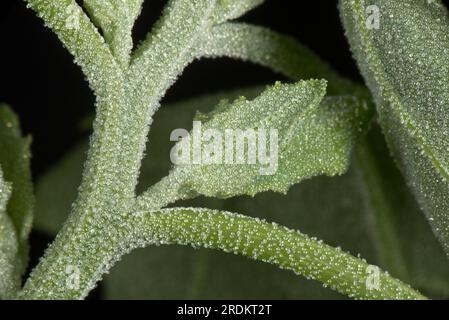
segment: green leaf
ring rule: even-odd
[[[127,67],[129,62],[131,51],[133,47],[132,31],[135,21],[140,13],[143,0],[84,0],[84,5],[95,24],[102,29],[105,40],[109,45],[113,54],[116,58],[118,63],[123,67]]]
[[[20,275],[17,271],[17,265],[18,243],[16,235],[16,232],[12,223],[6,212],[7,205],[11,192],[11,185],[4,180],[2,171],[0,166],[0,299],[11,298],[20,286]]]
[[[12,110],[5,105],[0,105],[0,298],[12,298],[21,285],[21,276],[25,271],[28,261],[28,239],[32,224],[34,199],[30,168],[30,138],[23,138],[21,134],[18,119]]]
[[[449,90],[449,15],[441,1],[408,0],[400,1],[378,0],[342,0],[340,4],[343,20],[352,49],[368,85],[375,96],[379,114],[379,119],[392,151],[407,181],[445,250],[449,255],[449,124],[448,120],[449,114],[447,106]],[[381,14],[379,29],[368,28],[366,9],[371,5],[376,5]]]
[[[0,167],[0,214],[4,214],[6,211],[7,204],[10,197],[11,191],[11,186],[4,180],[3,176],[3,172]]]
[[[204,120],[195,127],[191,134],[176,145],[172,152],[177,155],[180,151],[183,163],[176,165],[163,184],[178,185],[178,192],[192,192],[211,197],[227,198],[244,194],[251,195],[270,190],[285,193],[290,186],[310,177],[322,174],[333,175],[341,174],[347,169],[351,150],[356,137],[366,125],[370,118],[370,109],[355,98],[327,98],[320,104],[325,92],[325,82],[313,80],[290,85],[277,84],[252,101],[240,99],[231,104],[225,101],[220,104],[216,110],[209,115],[202,115],[197,119]],[[270,134],[266,141],[258,144],[253,140],[246,145],[239,144],[238,132],[230,139],[226,138],[226,132],[230,130],[266,129],[262,134]],[[270,161],[260,161],[259,154],[256,162],[256,151],[251,155],[250,147],[262,149],[269,142],[270,146],[265,151],[270,153]],[[196,146],[207,139],[201,138],[202,133],[207,134],[208,130],[214,130],[211,145]],[[260,141],[260,131],[249,131],[255,140]],[[244,150],[244,157],[240,160],[237,153]],[[213,148],[214,155],[210,157],[208,148]],[[277,134],[273,140],[272,130]],[[231,153],[231,160],[227,157]]]
[[[376,126],[362,142],[356,151],[355,166],[357,171],[359,187],[358,191],[363,197],[363,207],[371,227],[369,231],[376,246],[376,252],[379,259],[378,264],[396,276],[431,296],[437,298],[449,298],[449,263],[442,247],[434,236],[430,227],[409,190],[396,166],[392,160],[380,130]]]
[[[23,138],[20,129],[18,119],[11,109],[4,105],[0,105],[0,165],[3,170],[5,180],[11,183],[12,187],[12,192],[9,200],[7,209],[8,215],[14,227],[19,247],[19,256],[21,261],[19,273],[22,274],[25,270],[28,260],[28,238],[32,226],[34,199],[32,181],[30,166],[30,149],[31,137]]]
[[[278,83],[272,87],[268,87],[260,96],[251,101],[242,98],[230,103],[224,100],[208,115],[198,115],[196,120],[202,123],[200,135],[209,130],[216,130],[221,136],[223,141],[211,141],[213,148],[215,143],[219,143],[218,147],[222,148],[217,165],[212,158],[210,163],[204,163],[206,155],[205,149],[209,146],[200,146],[200,150],[195,150],[195,143],[205,141],[194,141],[196,132],[191,132],[189,137],[179,142],[174,148],[187,149],[190,154],[189,163],[175,166],[168,178],[178,181],[184,181],[180,187],[210,197],[226,198],[243,194],[255,195],[257,193],[270,190],[281,192],[286,192],[290,186],[305,177],[311,176],[316,170],[297,154],[301,152],[297,144],[305,137],[298,135],[298,129],[306,125],[308,117],[320,104],[325,94],[326,81],[302,81],[296,84],[282,84]],[[250,150],[252,141],[240,147],[245,163],[239,164],[238,155],[239,148],[237,138],[233,137],[233,146],[230,150],[225,141],[226,129],[237,130],[252,130],[265,129],[266,133],[266,153],[270,153],[270,159],[269,163],[250,164]],[[330,174],[337,172],[342,169],[324,168],[319,169]],[[277,131],[275,140],[278,145],[274,147],[271,134],[272,129]],[[230,164],[226,164],[225,156],[229,150],[232,157]],[[296,168],[292,168],[298,160],[302,162]],[[256,149],[260,149],[262,145],[255,145]],[[273,167],[272,161],[276,162]]]

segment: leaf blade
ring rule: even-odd
[[[206,117],[206,122],[202,125],[206,131],[212,128],[221,132],[223,137],[228,129],[275,128],[279,133],[279,154],[276,160],[276,171],[268,175],[261,173],[261,167],[257,165],[233,163],[232,165],[222,162],[216,165],[212,163],[196,163],[191,161],[186,165],[177,165],[165,180],[161,181],[164,188],[180,193],[180,197],[191,197],[191,192],[211,197],[226,198],[245,194],[253,196],[258,193],[270,190],[285,193],[290,186],[300,181],[319,174],[335,175],[343,173],[348,167],[351,147],[357,136],[369,122],[371,111],[368,106],[355,99],[334,98],[327,99],[320,105],[325,89],[325,82],[310,80],[291,85],[277,85],[268,89],[253,101],[239,100],[230,105],[220,105],[218,110]],[[189,148],[195,143],[192,135],[180,141],[174,149],[184,149],[184,154],[190,152]],[[155,185],[143,198],[146,203],[158,203],[151,195],[163,187]],[[193,153],[199,151],[194,149]]]
[[[447,56],[449,52],[448,38],[449,20],[447,11],[440,1],[429,2],[412,0],[397,2],[379,0],[375,1],[366,1],[341,1],[340,6],[344,23],[356,58],[368,84],[376,99],[380,121],[392,151],[435,232],[449,255],[449,220],[447,216],[449,209],[449,133],[448,112],[446,106],[449,87]],[[382,11],[381,30],[368,30],[365,24],[365,8],[369,5],[377,5]]]
[[[21,261],[21,268],[20,273],[24,273],[28,260],[28,238],[32,227],[34,204],[34,198],[30,164],[31,155],[29,150],[31,139],[28,137],[24,138],[21,133],[18,118],[10,108],[5,105],[0,105],[0,164],[3,169],[5,179],[12,184],[12,192],[8,204],[7,211],[16,232],[19,246],[19,254]]]
[[[11,192],[11,185],[4,180],[1,166],[0,169],[0,299],[10,298],[13,296],[20,286],[20,275],[17,271],[17,260],[18,246],[16,232],[12,223],[6,212],[7,205]]]

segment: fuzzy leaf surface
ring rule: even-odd
[[[243,130],[261,128],[267,129],[267,134],[272,129],[277,130],[279,143],[278,148],[279,153],[274,171],[267,174],[260,164],[240,164],[236,161],[230,164],[223,164],[218,158],[218,163],[196,163],[194,146],[195,132],[174,147],[178,150],[192,150],[191,164],[175,166],[167,179],[180,182],[180,189],[211,197],[227,198],[239,195],[252,195],[269,190],[284,193],[288,190],[290,186],[315,175],[326,174],[331,176],[341,174],[347,169],[352,146],[356,136],[363,128],[370,117],[370,109],[366,106],[360,108],[357,99],[340,97],[323,99],[325,91],[325,82],[314,80],[288,85],[278,84],[268,89],[254,100],[239,99],[232,103],[222,102],[215,111],[208,115],[200,115],[197,119],[202,120],[204,132],[213,128],[225,137],[227,129],[238,129]],[[250,159],[249,144],[245,148],[246,161]],[[228,149],[222,140],[223,154],[223,160]],[[236,139],[233,159],[237,159],[237,143]],[[203,147],[201,156],[205,156]]]
[[[19,247],[20,262],[20,274],[25,271],[28,260],[28,238],[32,227],[34,203],[34,198],[30,164],[31,155],[30,150],[31,138],[22,136],[18,119],[12,110],[7,105],[0,105],[0,165],[3,171],[4,179],[10,183],[12,187],[12,191],[7,208],[7,212],[15,231]]]
[[[379,119],[392,151],[407,181],[445,250],[449,255],[449,110],[448,106],[449,92],[449,14],[441,1],[406,0],[402,1],[376,0],[341,0],[340,5],[342,17],[351,46],[360,68],[375,98],[379,115]],[[380,14],[379,29],[369,27],[367,20],[367,8],[378,8]]]
[[[11,192],[11,185],[4,180],[2,171],[0,166],[0,299],[11,298],[20,285],[20,275],[17,269],[17,262],[18,244],[15,230],[10,218],[8,216],[6,211],[7,205]]]

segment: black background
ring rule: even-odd
[[[94,111],[94,98],[79,68],[73,64],[71,56],[61,45],[56,37],[35,15],[22,0],[0,0],[0,102],[9,103],[19,115],[24,133],[33,135],[32,153],[33,157],[32,166],[34,177],[38,178],[47,168],[57,161],[78,141],[87,135],[79,129],[81,120]],[[314,0],[310,1],[286,0],[267,0],[266,3],[245,16],[241,20],[269,27],[277,31],[293,36],[309,47],[341,73],[355,80],[362,81],[348,47],[339,19],[336,0]],[[163,101],[172,101],[200,94],[223,89],[237,88],[247,85],[271,83],[277,80],[287,80],[266,69],[246,63],[226,59],[198,61],[189,66],[175,85],[169,91]],[[137,22],[134,32],[136,43],[143,39],[159,16],[166,0],[146,0],[143,11]],[[34,232],[32,236],[31,266],[35,265],[50,238]],[[96,298],[100,297],[100,290],[96,290],[91,297]]]

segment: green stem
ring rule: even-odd
[[[79,196],[69,217],[63,228],[25,284],[21,297],[30,298],[83,298],[95,284],[108,269],[114,257],[109,247],[122,248],[120,241],[127,230],[122,227],[123,222],[121,214],[129,212],[134,202],[138,175],[145,148],[145,143],[151,118],[163,94],[191,59],[191,48],[202,33],[198,31],[206,27],[215,6],[215,1],[199,1],[181,0],[171,2],[164,18],[155,32],[137,53],[126,77],[122,77],[118,66],[111,60],[111,64],[119,75],[118,79],[112,77],[101,82],[100,88],[96,93],[98,97],[97,115],[81,186]],[[34,9],[50,24],[61,28],[65,16],[54,22],[53,13],[64,13],[71,1],[65,0],[61,5],[46,1],[30,0]],[[77,286],[67,286],[67,267],[77,271]],[[83,56],[86,43],[82,42],[73,44],[73,54]],[[82,39],[91,25],[86,16],[82,15],[82,23],[90,26],[81,30],[82,34],[77,36]],[[60,32],[62,40],[69,36],[72,31]],[[86,70],[93,66],[91,59],[85,61]],[[96,47],[89,54],[95,57]],[[173,45],[174,39],[178,39],[177,45]],[[105,66],[103,70],[109,70],[109,66]],[[108,58],[112,56],[109,51]]]
[[[119,221],[120,213],[127,212],[134,201],[134,189],[142,152],[139,144],[135,143],[135,135],[124,133],[129,132],[134,128],[122,106],[112,101],[110,105],[106,105],[104,109],[100,108],[94,127],[94,132],[78,198],[67,221],[53,243],[46,252],[43,258],[30,276],[24,288],[24,296],[30,295],[37,298],[52,298],[56,299],[69,297],[74,298],[84,297],[101,277],[111,258],[109,254],[109,246],[120,246],[116,239],[120,239],[121,232]],[[73,287],[66,285],[68,277],[68,267],[79,272],[79,284]]]
[[[195,198],[197,194],[185,192],[180,188],[180,182],[183,181],[178,181],[176,177],[172,175],[168,175],[155,184],[151,187],[145,192],[136,199],[136,203],[137,207],[150,211],[158,210],[167,206],[177,201],[190,199]]]
[[[116,62],[108,46],[89,18],[77,4],[74,0],[25,0],[30,8],[34,10],[40,18],[44,20],[46,25],[57,35],[60,40],[75,58],[75,62],[79,64],[87,78],[92,89],[98,97],[106,97],[111,93],[110,88],[112,83],[120,82],[122,76],[120,68]],[[70,21],[74,25],[69,25]]]
[[[322,78],[328,80],[328,93],[332,95],[351,94],[359,93],[369,97],[369,92],[362,86],[356,84],[341,76],[311,50],[301,44],[293,38],[276,32],[264,27],[256,26],[243,23],[226,23],[213,27],[209,35],[201,44],[197,49],[197,57],[229,57],[252,62],[269,68],[295,81],[302,79],[314,78],[318,79]]]
[[[131,84],[129,90],[130,104],[137,106],[136,114],[143,114],[151,118],[159,107],[159,101],[189,63],[195,58],[192,52],[197,45],[206,37],[211,24],[211,19],[216,7],[216,1],[212,0],[195,1],[187,0],[180,0],[176,1],[170,1],[164,11],[163,17],[139,48],[133,54],[127,76],[127,82]]]
[[[379,269],[378,287],[368,285],[372,270],[378,270],[364,261],[340,250],[327,245],[296,231],[251,217],[206,209],[174,208],[151,213],[142,212],[129,216],[130,223],[135,229],[128,241],[135,246],[145,246],[149,244],[173,244],[209,248],[246,256],[253,259],[276,265],[283,269],[287,269],[311,279],[317,280],[339,292],[354,298],[363,299],[426,299],[422,295],[403,282],[392,277]]]

